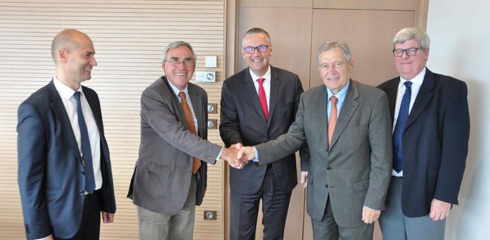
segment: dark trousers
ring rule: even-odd
[[[327,204],[323,218],[321,221],[319,221],[312,219],[313,236],[314,240],[338,240],[339,238],[342,240],[373,240],[374,224],[364,224],[360,226],[356,227],[341,227],[337,225],[334,218],[330,202],[330,199],[328,199]]]
[[[278,240],[283,239],[285,224],[291,195],[291,191],[287,192],[283,192],[279,186],[273,171],[272,167],[269,165],[261,187],[257,193],[251,194],[244,194],[231,191],[230,196],[231,201],[230,206],[230,240],[255,240],[256,228],[260,199],[262,199],[262,208],[263,216],[262,223],[264,226],[264,232],[263,239],[270,240]]]
[[[100,199],[99,191],[95,191],[92,195],[86,195],[84,203],[83,214],[81,224],[79,230],[75,236],[68,240],[98,240],[100,233],[100,218],[101,212],[100,214],[101,209],[100,204],[101,200]],[[56,238],[55,236],[54,239],[59,240],[67,240],[69,239]]]

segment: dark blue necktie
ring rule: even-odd
[[[393,135],[393,143],[394,148],[393,150],[394,158],[393,169],[398,173],[403,170],[403,158],[402,143],[404,130],[408,119],[411,95],[411,88],[412,82],[406,80],[405,85],[406,89],[402,99],[396,124],[395,129]]]
[[[87,127],[82,110],[81,105],[80,96],[80,92],[76,91],[74,95],[76,99],[77,105],[77,109],[79,128],[80,128],[81,140],[82,156],[85,169],[85,191],[91,194],[95,191],[95,181],[93,168],[93,164],[91,150],[89,138]]]

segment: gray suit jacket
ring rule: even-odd
[[[144,91],[141,98],[141,140],[138,160],[136,164],[128,195],[132,199],[134,204],[155,212],[172,215],[178,213],[182,208],[187,198],[192,174],[192,167],[193,155],[204,162],[198,172],[198,187],[195,204],[200,205],[203,199],[206,186],[206,175],[207,167],[206,162],[214,164],[220,152],[222,147],[207,141],[207,113],[206,109],[207,103],[207,93],[200,87],[191,83],[188,84],[188,91],[198,123],[198,136],[191,133],[188,129],[180,102],[172,90],[166,77],[161,77]]]
[[[257,146],[260,164],[267,164],[297,150],[306,141],[309,147],[310,156],[307,197],[307,210],[311,218],[319,221],[323,218],[328,198],[330,201],[335,221],[340,227],[353,227],[362,225],[362,210],[363,206],[379,210],[384,210],[384,203],[391,176],[392,160],[391,124],[386,94],[380,90],[351,80],[350,85],[339,116],[332,140],[332,146],[328,148],[327,131],[327,95],[325,86],[320,86],[305,92],[301,98],[295,122],[291,126],[288,132],[277,139]]]

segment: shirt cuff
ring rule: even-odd
[[[364,205],[365,208],[375,211],[381,211],[379,210],[368,207]]]
[[[223,146],[219,153],[216,159],[217,162],[220,158],[222,153],[222,152],[224,148]]]
[[[259,162],[259,158],[257,149],[254,145],[255,154],[255,158],[251,160],[254,162],[258,163]]]

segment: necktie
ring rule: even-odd
[[[76,99],[78,120],[80,130],[81,138],[82,157],[85,170],[85,191],[91,194],[95,191],[95,182],[93,166],[92,156],[89,138],[87,127],[82,110],[81,105],[80,96],[80,92],[76,91],[74,95]]]
[[[269,114],[268,109],[266,96],[265,91],[263,86],[264,78],[260,78],[256,80],[259,84],[259,88],[258,92],[259,98],[263,113],[267,121],[269,121]]]
[[[403,133],[408,119],[410,103],[411,95],[411,88],[412,82],[406,81],[405,83],[406,89],[402,99],[396,124],[395,129],[393,134],[394,158],[393,168],[397,173],[403,170],[403,154],[402,147]]]
[[[186,122],[188,126],[188,130],[192,133],[196,135],[197,135],[191,110],[186,100],[186,96],[184,92],[179,92],[179,96],[181,99],[181,103],[182,109],[184,113]],[[201,166],[201,160],[193,156],[192,173],[196,174],[198,170]]]
[[[337,105],[336,107],[337,102],[337,98],[334,96],[333,96],[330,98],[331,102],[331,108],[330,117],[328,125],[328,140],[329,146],[330,146],[334,131],[337,120]]]

